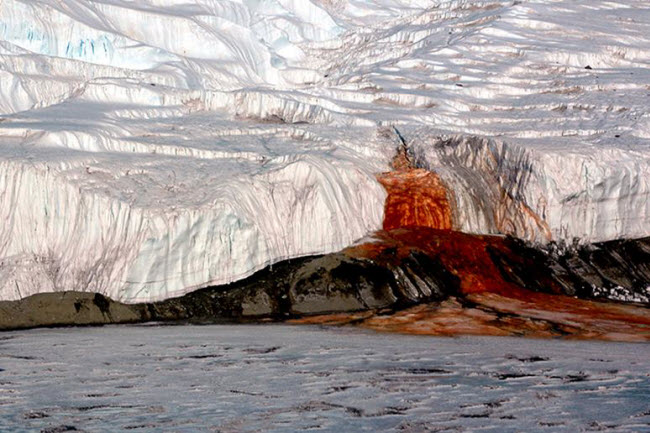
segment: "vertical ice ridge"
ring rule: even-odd
[[[275,261],[298,256],[339,250],[380,225],[383,217],[380,206],[385,194],[370,173],[351,167],[341,167],[332,163],[324,163],[317,158],[302,157],[290,163],[251,178],[239,177],[226,182],[214,196],[218,198],[216,202],[183,209],[145,207],[81,186],[71,184],[55,164],[41,163],[31,167],[23,161],[2,161],[1,196],[3,229],[0,233],[0,274],[4,276],[0,296],[4,299],[17,299],[37,292],[71,290],[98,292],[127,303],[166,299],[209,284],[223,284],[245,277]],[[107,175],[92,168],[84,168],[97,176]],[[341,185],[356,185],[352,189]]]
[[[114,289],[114,282],[123,278],[123,270],[136,255],[138,244],[148,231],[142,213],[123,202],[110,200],[102,196],[85,194],[79,189],[58,178],[56,171],[47,165],[35,166],[13,161],[2,161],[2,187],[0,196],[3,221],[6,222],[0,237],[0,254],[4,259],[0,266],[3,276],[0,291],[2,299],[15,299],[43,291],[58,291],[73,288],[80,290],[111,294]]]
[[[599,241],[619,238],[623,236],[642,237],[647,235],[647,228],[650,223],[649,184],[646,177],[650,172],[647,159],[635,153],[611,148],[611,159],[605,164],[599,159],[602,155],[598,153],[541,152],[502,140],[460,135],[450,136],[423,129],[411,136],[418,163],[440,174],[452,190],[455,203],[456,220],[463,231],[478,233],[503,233],[543,243],[553,240]]]

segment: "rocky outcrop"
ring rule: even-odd
[[[633,313],[617,313],[615,321],[645,313],[650,305],[648,290],[650,286],[650,239],[608,242],[573,248],[562,248],[552,245],[543,249],[513,238],[498,236],[480,236],[427,228],[382,231],[366,242],[337,253],[285,261],[267,268],[244,280],[228,285],[205,288],[180,297],[154,303],[122,304],[99,294],[75,292],[40,294],[18,301],[0,302],[0,329],[14,329],[40,326],[85,325],[155,321],[184,321],[196,323],[211,323],[228,320],[283,320],[323,314],[368,311],[390,313],[423,304],[434,310],[447,301],[467,305],[495,297],[502,304],[523,305],[557,313],[565,309],[588,310],[590,305],[602,313],[602,304],[589,303],[589,299],[604,299],[635,302]],[[578,305],[575,296],[587,300]],[[526,324],[525,318],[519,318],[515,323]],[[466,320],[461,313],[456,319]],[[507,329],[514,329],[509,321]]]
[[[398,259],[389,249],[373,259],[353,256],[343,252],[320,256],[285,261],[267,268],[244,280],[228,285],[207,288],[179,297],[155,303],[127,304],[116,302],[99,294],[73,292],[38,294],[19,301],[0,302],[0,329],[14,329],[41,326],[86,325],[156,321],[186,321],[198,323],[231,320],[273,319],[278,320],[305,315],[387,308],[400,309],[420,303],[442,300],[457,289],[458,281],[438,260],[415,250]]]
[[[570,247],[560,247],[556,244],[552,244],[545,248],[536,248],[518,239],[508,238],[511,254],[503,254],[495,250],[490,251],[504,278],[530,290],[541,292],[554,292],[586,299],[605,299],[650,305],[650,238],[614,241]]]

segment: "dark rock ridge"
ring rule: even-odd
[[[503,256],[493,252],[493,260],[497,263],[505,278],[529,290],[548,292],[551,287],[553,292],[585,299],[603,299],[644,304],[650,307],[650,238],[631,240],[619,240],[579,246],[566,247],[552,244],[545,248],[536,248],[520,240],[510,238],[509,242],[512,254]]]
[[[140,304],[125,304],[111,300],[100,294],[76,292],[38,294],[19,301],[0,302],[0,330],[17,329],[44,326],[89,325],[159,321],[186,321],[194,323],[211,323],[231,320],[284,319],[306,315],[388,308],[398,309],[424,302],[430,302],[444,299],[458,286],[457,279],[446,270],[440,262],[415,250],[405,258],[395,261],[388,251],[381,263],[368,259],[351,257],[342,252],[319,256],[289,260],[275,264],[243,280],[227,285],[205,288],[180,297],[154,303]]]
[[[212,323],[231,320],[282,320],[310,315],[368,310],[398,310],[422,303],[436,303],[451,296],[462,299],[465,295],[461,281],[464,267],[453,263],[469,262],[468,269],[485,267],[476,253],[449,259],[449,252],[428,244],[426,248],[403,240],[404,229],[399,235],[384,231],[378,241],[328,255],[288,260],[269,267],[244,280],[227,285],[205,288],[178,298],[147,304],[123,304],[94,293],[72,292],[38,294],[19,301],[0,302],[0,330],[48,326],[87,325],[157,321],[174,321],[198,323]],[[566,295],[589,299],[604,298],[650,305],[650,238],[635,240],[616,241],[571,248],[560,248],[554,245],[543,249],[512,238],[458,234],[458,241],[467,246],[466,240],[480,239],[469,247],[475,250],[484,249],[481,253],[500,274],[497,280],[528,291]],[[418,237],[447,239],[455,233],[415,228]],[[393,242],[402,242],[396,247]]]

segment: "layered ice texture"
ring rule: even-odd
[[[3,0],[0,9],[0,299],[14,300],[39,292],[74,290],[99,292],[123,302],[153,301],[180,295],[196,288],[235,281],[279,260],[340,249],[382,226],[385,192],[375,175],[388,170],[401,134],[418,166],[436,171],[448,187],[456,229],[478,233],[505,233],[536,241],[594,241],[650,235],[650,9],[646,1],[348,0],[138,0]]]

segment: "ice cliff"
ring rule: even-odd
[[[349,0],[241,0],[237,1],[121,0],[4,0],[0,8],[0,299],[18,299],[40,291],[78,290],[99,292],[123,302],[153,301],[177,296],[199,287],[237,280],[281,259],[338,250],[382,226],[385,192],[375,176],[389,169],[400,132],[418,166],[435,171],[448,187],[456,229],[482,233],[507,233],[537,241],[580,239],[594,241],[650,235],[649,173],[650,139],[650,9],[645,1]]]

